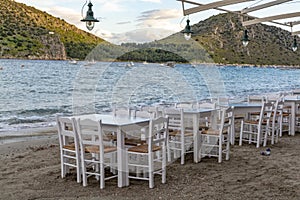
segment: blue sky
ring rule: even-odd
[[[119,44],[123,42],[146,42],[165,37],[184,28],[186,18],[184,18],[182,10],[181,3],[175,0],[91,0],[95,17],[100,18],[100,22],[96,23],[95,27],[92,31],[92,33],[114,43]],[[65,20],[69,23],[76,25],[77,27],[87,31],[84,23],[80,22],[82,18],[81,13],[82,6],[85,4],[86,0],[49,0],[45,1],[37,0],[17,0],[15,1],[20,2],[46,12],[56,17],[59,17]],[[295,2],[279,6],[275,6],[269,9],[252,13],[256,16],[263,17],[267,15],[275,15],[289,12],[299,12],[300,5],[300,1],[296,0]],[[210,10],[199,13],[190,15],[191,25],[205,19],[220,12],[214,10]],[[265,3],[271,0],[258,1],[258,0],[231,6],[224,7],[227,9],[234,10],[240,10],[260,2]],[[193,0],[200,3],[207,3],[214,2],[217,0]],[[85,16],[87,6],[84,6],[83,15]],[[295,26],[294,28],[297,32],[300,28]],[[293,18],[291,21],[295,21]]]

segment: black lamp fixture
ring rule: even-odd
[[[184,30],[181,32],[184,33],[184,37],[187,41],[188,40],[190,39],[193,32],[191,31],[191,27],[189,23],[190,23],[190,21],[188,18],[186,22],[187,22],[187,23]]]
[[[297,43],[296,35],[295,34],[293,42],[292,49],[294,52],[297,51],[298,48]]]
[[[244,30],[244,34],[242,40],[243,45],[245,48],[248,44],[250,40],[249,41],[248,31],[246,30]]]
[[[85,22],[86,22],[86,26],[89,31],[90,31],[94,28],[95,24],[95,22],[99,22],[99,19],[98,21],[95,17],[94,19],[94,14],[92,10],[93,3],[92,5],[91,1],[89,1],[88,8],[88,12],[87,10],[86,17],[80,21]],[[87,2],[83,5],[82,9],[83,11],[83,8],[86,4]]]

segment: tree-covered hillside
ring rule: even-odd
[[[87,54],[96,46],[103,41],[102,39],[79,29],[74,26],[67,23],[63,20],[52,16],[46,13],[20,3],[10,0],[0,0],[0,39],[1,51],[0,56],[6,58],[25,58],[48,59],[60,59],[73,58],[84,59]]]

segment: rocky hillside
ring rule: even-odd
[[[0,43],[1,47],[0,58],[18,58],[41,59],[60,59],[73,58],[84,59],[89,52],[96,46],[103,41],[102,39],[79,29],[74,26],[67,23],[63,20],[52,16],[46,13],[20,3],[10,0],[0,0]]]
[[[240,19],[236,14],[219,14],[193,25],[192,29],[194,32],[192,38],[205,48],[215,62],[220,63],[235,63],[261,65],[300,65],[300,50],[294,52],[291,50],[293,39],[290,32],[284,30],[274,26],[270,26],[262,24],[257,24],[246,27],[247,28],[250,41],[247,47],[243,47],[241,40],[245,26],[242,27]],[[300,43],[299,38],[298,41]]]

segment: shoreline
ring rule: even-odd
[[[18,142],[30,141],[47,138],[53,138],[57,136],[57,130],[56,126],[52,126],[54,127],[42,127],[30,128],[12,131],[0,132],[0,146],[6,144],[8,144]]]
[[[177,64],[183,64],[202,65],[213,65],[225,67],[233,67],[231,66],[238,67],[248,67],[265,68],[269,68],[288,69],[300,69],[300,65],[284,65],[280,64],[276,65],[277,64],[272,65],[260,64],[249,64],[245,63],[241,64],[237,63],[210,63],[200,62],[196,62],[190,61],[192,62],[184,63],[174,63]],[[17,60],[40,61],[66,61],[75,60],[71,58],[63,59],[36,59],[16,58],[0,58],[0,59],[5,60]],[[94,60],[97,62],[102,62],[121,63],[133,62],[136,63],[143,63],[143,61],[128,61],[108,60],[102,61]],[[84,60],[74,59],[79,62],[84,62],[88,60]],[[165,63],[167,62],[157,62],[157,64]]]

